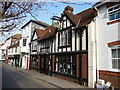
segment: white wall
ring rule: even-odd
[[[29,53],[29,49],[30,51],[29,46],[30,41],[31,43],[31,39],[34,29],[37,28],[45,30],[43,29],[47,28],[41,25],[36,24],[36,23],[31,22],[26,26],[24,27],[22,31],[23,31],[22,34],[21,48],[21,52],[24,52]],[[26,37],[27,41],[26,46],[24,46],[22,45],[24,37],[25,39]]]
[[[96,62],[97,64],[96,59],[97,59],[96,56],[96,33],[95,26],[95,22],[94,21],[92,22],[88,25],[88,82],[89,80],[88,85],[89,87],[94,88],[94,86],[96,79]]]
[[[98,7],[98,13],[99,13],[96,20],[97,28],[96,27],[97,31],[96,33],[97,35],[97,52],[98,68],[100,70],[104,70],[113,71],[112,68],[111,52],[110,46],[109,48],[107,44],[108,43],[115,41],[120,40],[120,37],[118,37],[118,33],[119,31],[118,27],[120,27],[120,23],[116,23],[108,25],[107,24],[108,20],[107,9],[105,5],[103,7],[102,5],[99,9]]]

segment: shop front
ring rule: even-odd
[[[74,82],[79,83],[82,85],[86,85],[87,87],[88,83],[88,71],[87,67],[88,67],[87,55],[86,53],[82,54],[84,53],[78,54],[80,53],[76,54],[78,53],[74,54],[70,54],[62,53],[63,54],[59,54],[55,55],[54,70],[54,76],[64,79]]]
[[[22,61],[20,59],[20,55],[14,55],[15,64],[14,65],[18,67],[21,67],[22,63],[21,65]]]

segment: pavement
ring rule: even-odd
[[[35,78],[44,82],[52,85],[58,88],[87,88],[89,87],[78,85],[80,84],[76,83],[62,79],[52,76],[47,75],[36,71],[31,70],[27,70],[22,68],[17,67],[17,69],[13,66],[9,66],[8,64],[4,64],[7,66],[11,68],[12,69],[14,69],[22,73]]]

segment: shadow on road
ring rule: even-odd
[[[11,77],[11,76],[10,73],[15,73],[14,71],[10,71],[6,70],[7,69],[2,68],[2,89],[5,90],[3,89],[11,88],[11,89],[12,90],[12,88],[16,88],[20,88],[15,81],[15,80],[12,79],[15,77]],[[23,89],[18,89],[21,90]],[[8,72],[9,72],[10,72],[9,74]]]

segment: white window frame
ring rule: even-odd
[[[23,46],[26,46],[27,43],[27,39],[26,38],[24,38],[22,43],[23,43]],[[23,41],[26,40],[26,42]],[[25,44],[25,45],[24,44]]]
[[[113,14],[119,13],[120,11],[120,4],[116,4],[118,5],[115,5],[111,7],[110,6],[107,10],[108,16],[108,22],[110,22],[115,21],[120,19],[120,18],[112,20],[109,20],[109,16]],[[114,10],[114,8],[117,6],[119,6],[119,8]],[[111,11],[108,10],[111,9],[113,8],[113,10]]]
[[[111,52],[111,67],[112,71],[119,72],[120,72],[120,69],[114,68],[113,67],[113,62],[112,64],[113,59],[120,59],[120,58],[112,58],[112,49],[120,49],[120,45],[116,45],[111,47],[110,46]]]

